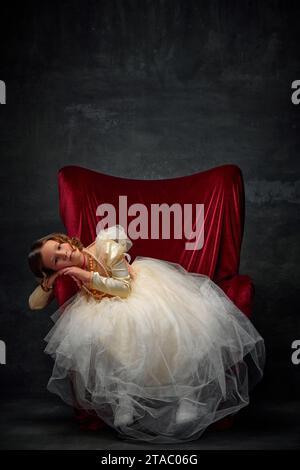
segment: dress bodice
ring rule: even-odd
[[[93,244],[89,245],[89,247],[83,249],[84,252],[89,255],[89,259],[92,258],[93,262],[93,271],[97,271],[100,275],[105,276],[109,276],[109,271],[103,258],[100,258],[100,257],[97,250],[95,250],[95,241]],[[91,263],[88,264],[88,269],[91,270]]]
[[[128,280],[124,282],[130,281],[131,277],[131,268],[125,257],[126,253],[125,252],[128,245],[120,243],[118,241],[108,238],[97,237],[94,243],[85,248],[82,249],[88,256],[88,264],[87,269],[90,271],[97,272],[101,276],[105,278],[111,277],[116,279],[116,284],[120,282],[119,279]],[[82,293],[87,297],[93,296],[96,300],[100,300],[104,297],[112,297],[115,295],[99,290],[94,287],[89,286],[89,287],[83,285],[81,289]]]

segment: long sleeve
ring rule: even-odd
[[[28,301],[29,306],[31,310],[37,310],[45,308],[50,302],[52,299],[54,295],[52,290],[48,291],[50,292],[45,292],[39,284],[34,291],[31,294]]]
[[[105,257],[106,265],[111,273],[111,277],[102,276],[97,272],[93,272],[91,284],[93,288],[108,294],[119,296],[123,298],[128,296],[131,291],[131,278],[124,256],[125,247],[113,240],[108,240],[104,242],[105,244]]]

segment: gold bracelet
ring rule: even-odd
[[[44,286],[43,281],[40,283],[40,285],[44,292],[49,292],[49,291],[54,289],[54,288],[53,286],[49,287]]]

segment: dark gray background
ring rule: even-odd
[[[273,398],[283,402],[300,398],[300,367],[291,363],[291,341],[300,339],[299,316],[299,124],[300,108],[291,103],[291,82],[300,78],[299,59],[299,31],[300,3],[295,1],[117,1],[52,1],[1,5],[1,23],[7,27],[2,29],[0,79],[5,80],[7,88],[7,104],[0,107],[1,183],[1,259],[0,338],[7,344],[7,364],[0,367],[1,391],[2,397],[47,395],[46,384],[52,368],[52,360],[42,352],[46,344],[43,339],[53,324],[50,318],[56,303],[42,311],[30,311],[27,304],[28,296],[36,284],[27,266],[27,253],[32,241],[54,230],[63,230],[58,211],[57,172],[63,165],[74,164],[114,175],[132,178],[158,179],[187,175],[227,163],[237,164],[243,172],[246,194],[246,217],[240,272],[252,276],[256,289],[253,322],[266,341],[267,362],[264,380],[253,393],[258,397]]]

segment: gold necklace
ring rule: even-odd
[[[102,293],[96,289],[91,288],[93,287],[87,288],[86,286],[82,285],[83,288],[91,295],[97,300],[99,300],[101,299],[105,296],[108,294]],[[95,262],[93,258],[90,254],[87,254],[88,258],[88,262],[89,270],[90,272],[95,271],[96,271],[95,264]]]

